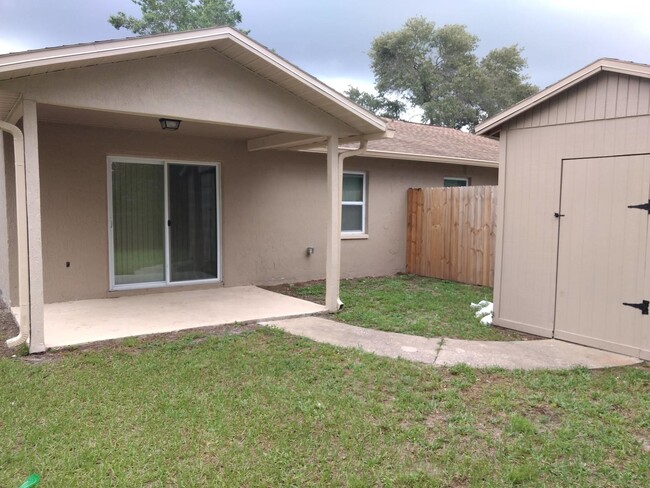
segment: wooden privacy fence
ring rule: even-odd
[[[407,272],[415,274],[486,286],[493,286],[494,271],[496,213],[496,186],[472,186],[463,187],[408,189],[407,243]]]

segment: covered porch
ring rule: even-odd
[[[321,305],[276,293],[253,286],[234,287],[149,294],[103,299],[94,299],[44,304],[45,331],[44,338],[46,348],[55,348],[128,337],[170,332],[212,326],[273,320],[309,315],[323,312],[327,309]],[[19,321],[19,306],[11,310]]]
[[[29,337],[30,353],[40,352],[50,347],[193,327],[294,315],[292,307],[275,309],[277,297],[259,302],[242,298],[236,287],[326,278],[327,311],[337,311],[340,258],[342,160],[356,151],[339,151],[340,143],[385,137],[386,123],[235,30],[226,27],[202,31],[114,41],[101,45],[81,45],[10,55],[0,61],[0,128],[5,134],[4,151],[0,151],[0,223],[0,289],[13,306],[20,305],[21,335],[9,341],[14,347]],[[327,146],[326,158],[294,151],[315,146]],[[323,311],[310,305],[296,314]],[[166,130],[165,121],[175,122],[174,131]],[[200,290],[179,291],[181,285]]]

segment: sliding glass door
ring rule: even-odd
[[[205,164],[111,158],[109,162],[110,184],[111,289],[121,289],[169,285],[173,283],[209,281],[219,280],[219,243],[218,166],[214,164]]]
[[[195,280],[214,279],[218,278],[218,268],[216,240],[217,236],[216,183],[216,167],[181,164],[170,164],[168,168],[169,180],[169,214],[170,280],[175,282]]]

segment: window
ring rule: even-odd
[[[366,192],[366,177],[365,173],[359,172],[345,172],[343,176],[342,212],[341,229],[343,234],[365,234]]]
[[[445,177],[444,180],[443,186],[446,187],[464,187],[469,186],[469,179],[467,178],[449,177]]]

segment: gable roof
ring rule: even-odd
[[[603,71],[612,72],[644,78],[650,78],[650,65],[618,60],[611,58],[601,58],[532,96],[527,98],[476,126],[476,133],[489,136],[496,136],[500,130],[503,124],[540,104]]]
[[[41,49],[12,54],[0,55],[0,81],[63,70],[144,58],[201,49],[212,49],[261,77],[277,85],[348,125],[362,134],[380,134],[386,131],[385,121],[352,102],[344,96],[242,33],[230,27],[217,27],[207,29],[79,44]],[[10,113],[16,101],[6,93],[0,99],[0,120],[4,120]]]

